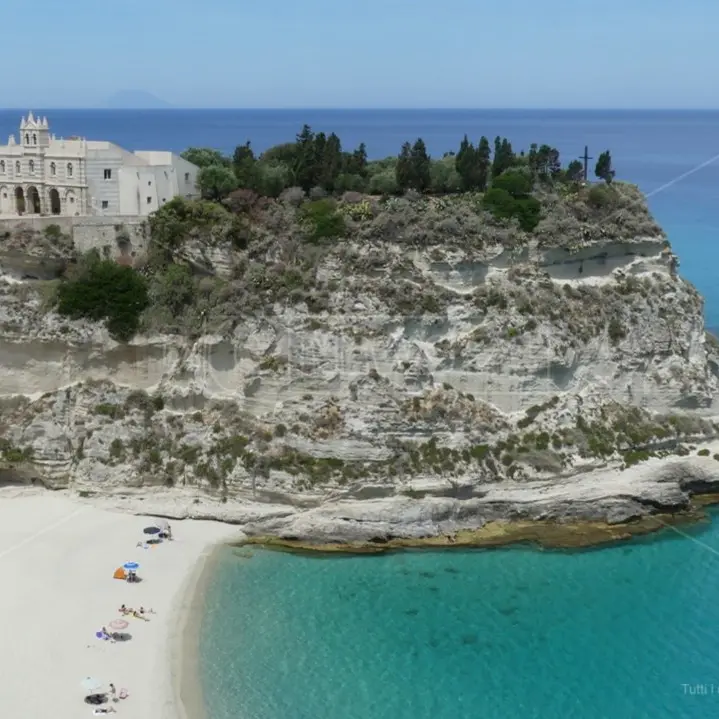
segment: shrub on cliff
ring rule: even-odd
[[[335,201],[325,199],[308,202],[302,208],[302,215],[307,225],[308,230],[307,239],[315,243],[327,239],[342,237],[346,231],[346,225],[343,215],[338,212]]]
[[[76,319],[84,318],[95,321],[105,321],[107,328],[113,337],[119,340],[128,341],[138,330],[140,313],[148,306],[148,294],[146,280],[132,268],[119,265],[109,260],[101,260],[95,254],[83,264],[75,277],[62,283],[58,289],[57,313]]]

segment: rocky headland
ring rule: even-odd
[[[302,546],[376,548],[407,544],[490,544],[529,540],[562,546],[603,542],[697,516],[697,498],[719,493],[719,350],[704,328],[701,296],[678,273],[678,260],[636,186],[612,185],[538,188],[542,216],[532,230],[487,212],[477,194],[379,198],[349,191],[337,200],[308,198],[299,190],[272,201],[240,190],[221,203],[173,201],[149,220],[147,252],[137,252],[119,226],[116,241],[93,258],[79,255],[67,235],[13,226],[0,250],[1,483],[32,483],[132,512],[222,520],[240,525],[251,540]],[[134,336],[118,338],[103,317],[91,319],[58,313],[58,292],[66,282],[80,282],[89,261],[132,266],[149,288]]]

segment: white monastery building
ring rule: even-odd
[[[171,152],[157,151],[130,152],[108,141],[93,141],[75,137],[66,139],[51,136],[47,117],[37,118],[30,114],[21,120],[19,141],[11,134],[7,145],[0,145],[0,216],[84,216],[88,215],[133,216],[147,216],[177,195],[194,200],[200,196],[197,186],[198,167]]]

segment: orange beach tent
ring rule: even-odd
[[[125,571],[122,567],[118,567],[115,571],[113,577],[113,578],[118,579],[124,580],[126,579],[126,575]]]

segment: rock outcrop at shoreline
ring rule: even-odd
[[[714,416],[719,374],[719,351],[704,330],[701,296],[676,273],[677,261],[635,187],[619,185],[611,212],[594,208],[582,195],[544,198],[545,216],[532,234],[493,220],[468,200],[346,198],[338,206],[349,224],[348,240],[328,245],[303,245],[291,203],[278,201],[242,222],[252,237],[239,243],[221,229],[224,216],[215,217],[209,236],[200,225],[176,240],[171,252],[195,272],[193,299],[172,312],[157,297],[143,317],[143,333],[126,345],[113,341],[102,324],[63,318],[52,311],[53,281],[30,279],[18,269],[18,251],[37,263],[39,250],[26,235],[0,279],[0,324],[3,478],[39,483],[141,510],[238,522],[249,535],[271,535],[309,542],[360,542],[450,535],[504,521],[627,523],[649,515],[689,511],[692,494],[717,492],[719,457],[711,443],[719,434]],[[51,259],[69,255],[65,245]]]

